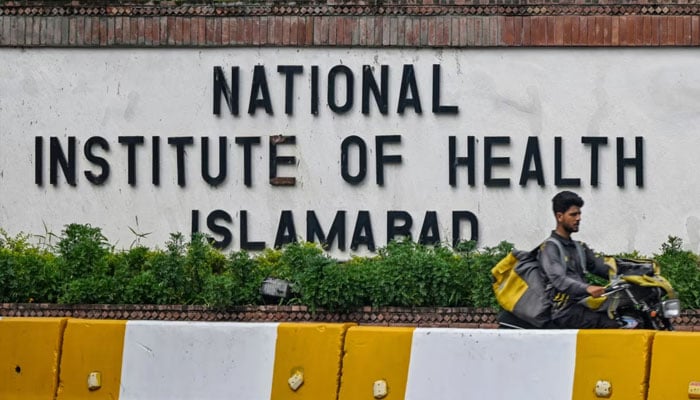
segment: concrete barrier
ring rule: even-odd
[[[617,399],[645,399],[649,348],[654,332],[586,331],[567,330],[561,331],[529,331],[410,328],[376,328],[356,327],[348,329],[339,400],[372,399],[376,385],[388,387],[385,399],[439,399],[443,400],[471,398],[496,399],[596,399],[596,384],[607,382]]]
[[[60,318],[0,318],[0,399],[76,400],[81,399],[200,399],[293,400],[304,399],[355,400],[381,398],[389,400],[445,400],[470,398],[535,400],[592,399],[639,400],[700,399],[700,333],[609,330],[497,330],[357,326],[353,324],[184,322],[92,320]]]
[[[700,399],[700,334],[688,332],[660,332],[655,335],[652,352],[651,368],[649,382],[649,393],[648,400],[691,399]]]
[[[126,321],[112,320],[96,320],[70,319],[66,326],[63,343],[63,349],[60,366],[60,382],[57,393],[57,400],[108,399],[119,399],[122,368],[122,358]],[[88,384],[92,374],[92,387]]]
[[[345,331],[352,324],[299,324],[253,323],[132,321],[103,321],[75,320],[69,322],[66,332],[58,400],[87,399],[91,398],[167,400],[184,399],[261,399],[334,399],[337,393]]]
[[[7,400],[29,400],[40,399],[53,400],[58,382],[59,361],[61,356],[61,343],[67,318],[2,318],[0,322],[0,399]]]

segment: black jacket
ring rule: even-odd
[[[563,237],[552,231],[550,238],[556,240],[561,244],[564,251],[565,266],[562,263],[562,259],[559,248],[548,240],[542,244],[538,256],[550,286],[548,294],[552,303],[552,317],[556,318],[573,304],[588,295],[586,289],[589,285],[585,278],[585,272],[587,271],[608,279],[609,268],[604,262],[602,257],[596,256],[592,250],[583,243],[579,242],[583,250],[585,261],[585,271],[574,241]]]

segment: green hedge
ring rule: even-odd
[[[205,236],[196,235],[188,241],[182,234],[173,234],[163,249],[151,249],[135,244],[129,250],[116,250],[96,227],[72,224],[65,227],[60,236],[48,235],[38,241],[25,233],[12,237],[0,230],[0,302],[27,302],[81,304],[95,303],[112,304],[198,304],[221,308],[237,305],[264,304],[260,289],[264,279],[270,277],[283,279],[292,283],[295,295],[284,303],[341,311],[368,305],[413,307],[434,306],[497,307],[490,286],[490,268],[513,247],[505,241],[495,247],[478,249],[472,242],[461,243],[455,248],[441,246],[427,247],[409,241],[393,242],[370,257],[354,257],[347,261],[334,260],[314,243],[293,243],[279,250],[269,249],[254,255],[244,251],[224,253],[212,247]],[[680,239],[672,237],[661,246],[661,253],[653,256],[661,265],[662,273],[673,283],[686,309],[700,309],[700,272],[697,255],[683,250]]]

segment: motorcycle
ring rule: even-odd
[[[610,281],[606,287],[605,294],[599,298],[587,297],[579,301],[579,303],[597,312],[606,312],[609,318],[619,321],[621,327],[632,327],[636,329],[667,330],[674,330],[672,319],[680,315],[681,305],[677,296],[670,283],[661,275],[659,265],[651,260],[637,260],[606,257],[605,261],[611,269],[610,274]],[[497,318],[500,329],[537,329],[508,311],[501,311]],[[552,324],[546,324],[543,329],[552,328]]]

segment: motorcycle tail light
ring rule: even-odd
[[[672,318],[676,317],[680,315],[680,301],[677,299],[673,299],[669,300],[661,302],[663,316],[667,318]]]

